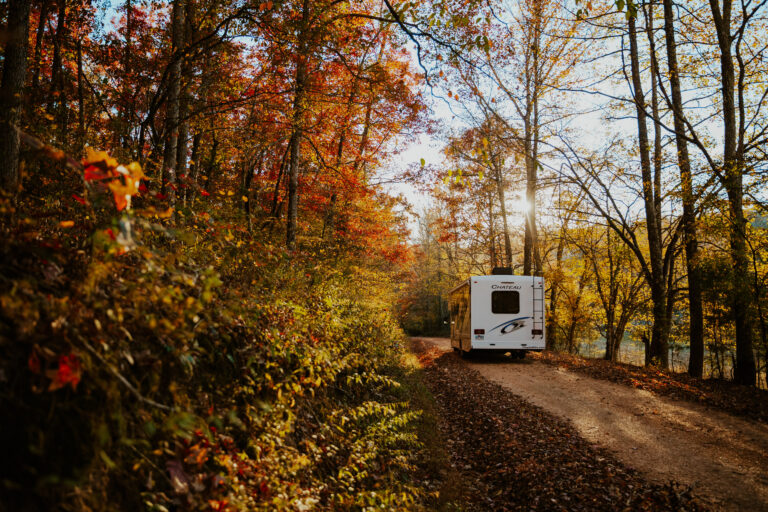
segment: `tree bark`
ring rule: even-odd
[[[497,267],[497,260],[495,242],[495,238],[496,236],[494,226],[495,220],[493,210],[493,192],[488,191],[487,197],[488,211],[488,231],[489,243],[490,265],[491,269]]]
[[[130,81],[126,78],[130,76],[132,69],[131,61],[132,49],[133,23],[133,9],[132,0],[125,0],[125,14],[126,18],[125,33],[125,45],[122,57],[122,70],[124,78],[122,86],[122,99],[125,103],[120,113],[121,122],[116,134],[123,148],[130,151],[130,134],[131,124],[133,120],[132,94]],[[139,158],[142,150],[139,146],[136,157]]]
[[[286,230],[286,245],[289,250],[294,251],[296,244],[297,221],[298,215],[298,183],[300,160],[301,156],[300,151],[301,140],[303,135],[303,124],[304,120],[306,88],[308,77],[308,60],[309,56],[308,45],[310,14],[310,0],[304,0],[302,11],[301,27],[299,31],[297,61],[295,79],[295,92],[293,105],[292,132],[290,140],[290,157],[288,183],[288,206]]]
[[[190,181],[190,186],[184,189],[183,200],[184,205],[186,206],[188,202],[193,199],[198,183],[200,166],[198,162],[199,158],[199,151],[201,138],[201,134],[199,131],[195,131],[192,140],[192,148],[191,159],[189,167]]]
[[[539,254],[536,215],[536,191],[538,183],[538,148],[540,131],[539,122],[539,99],[542,83],[539,56],[541,41],[541,7],[539,2],[533,2],[530,22],[533,33],[530,49],[530,56],[526,58],[526,100],[525,115],[523,120],[525,137],[524,144],[526,175],[526,200],[524,250],[523,275],[530,275],[539,274],[541,270],[541,259]]]
[[[214,171],[217,167],[218,146],[219,142],[214,130],[212,137],[212,142],[206,167],[205,182],[205,190],[210,193],[212,190],[213,185]]]
[[[83,70],[82,40],[78,39],[76,44],[77,64],[77,82],[78,104],[78,128],[77,147],[79,152],[82,152],[85,142],[86,135],[85,118],[85,105],[83,79],[84,81]]]
[[[21,98],[27,70],[27,46],[31,0],[8,0],[7,41],[5,47],[2,81],[0,85],[0,187],[5,191],[13,195],[17,192],[19,184],[19,164],[20,142],[17,127],[20,120],[23,102]]]
[[[645,104],[640,74],[635,17],[628,17],[629,31],[631,70],[631,78],[637,117],[639,147],[641,162],[642,184],[650,258],[649,284],[651,288],[653,307],[653,324],[650,345],[650,356],[651,364],[664,368],[668,368],[668,347],[669,319],[667,315],[667,293],[663,270],[661,227],[658,222],[656,201],[660,198],[655,197],[649,150],[649,143],[646,123]]]
[[[40,68],[40,62],[42,51],[42,45],[45,32],[45,27],[48,15],[48,9],[50,0],[43,0],[40,11],[36,33],[35,45],[32,62],[33,69],[32,74],[31,90],[34,95],[38,89]]]
[[[190,104],[192,99],[190,92],[192,77],[192,64],[189,59],[184,59],[181,67],[179,109],[179,128],[177,145],[176,168],[177,166],[176,175],[183,179],[184,190],[186,191],[190,184],[189,183],[187,166],[188,160],[188,143],[190,127]],[[192,0],[186,0],[185,8],[183,44],[186,44],[192,40],[194,5]]]
[[[566,219],[560,228],[560,234],[556,251],[556,269],[555,278],[550,280],[550,304],[547,329],[546,346],[547,350],[553,350],[557,346],[555,334],[558,323],[558,299],[560,282],[562,274],[562,262],[565,250],[565,236],[568,230],[568,219]]]
[[[689,376],[703,378],[704,346],[704,334],[701,277],[699,266],[697,229],[690,160],[687,143],[685,139],[685,123],[683,113],[683,105],[676,48],[673,5],[672,0],[663,0],[664,25],[670,85],[678,164],[680,172],[683,209],[682,218],[688,280],[690,355],[688,369]]]
[[[181,77],[181,71],[182,61],[179,52],[183,44],[185,7],[184,0],[174,0],[171,15],[171,36],[172,42],[171,63],[168,98],[166,107],[165,140],[162,175],[162,183],[163,191],[167,194],[170,207],[175,208],[176,203],[177,173],[177,155],[178,149]]]
[[[356,99],[360,79],[356,77],[351,87],[345,110],[344,120],[340,127],[336,155],[335,166],[339,170],[343,162],[343,157],[347,134],[354,104]],[[338,195],[336,190],[332,189],[324,220],[321,234],[321,238],[327,241],[332,241],[335,233],[335,228],[336,206]],[[358,72],[362,71],[358,68]]]
[[[48,107],[49,113],[56,115],[56,122],[58,130],[58,134],[57,139],[60,144],[65,144],[68,131],[67,122],[68,115],[67,102],[67,98],[64,90],[65,86],[65,71],[63,59],[67,37],[66,14],[66,0],[58,0],[57,28],[54,40],[54,52],[51,73],[51,83]]]
[[[743,144],[739,144],[740,139],[736,119],[736,108],[734,96],[735,80],[732,45],[731,22],[732,0],[723,0],[721,11],[719,0],[710,0],[710,5],[716,30],[720,54],[722,89],[722,108],[724,124],[723,151],[723,185],[728,195],[730,215],[730,245],[733,274],[731,291],[732,311],[735,325],[736,341],[736,366],[734,370],[734,379],[737,383],[755,386],[755,363],[752,345],[753,327],[750,309],[753,302],[749,280],[749,264],[746,239],[746,221],[743,211],[743,173],[744,165]]]
[[[505,261],[502,266],[512,266],[512,249],[508,223],[505,195],[505,190],[503,176],[503,171],[500,162],[498,162],[498,155],[495,155],[491,163],[494,170],[497,196],[500,207],[500,212],[502,219],[503,233],[505,252]]]

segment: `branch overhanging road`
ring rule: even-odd
[[[449,340],[441,338],[417,338],[421,345],[443,353],[439,359],[477,372],[479,376],[553,415],[566,420],[579,436],[599,449],[605,449],[626,467],[636,469],[650,485],[667,483],[673,481],[692,487],[694,495],[703,498],[709,507],[726,510],[768,510],[768,429],[765,425],[696,404],[657,396],[649,392],[585,376],[528,359],[520,361],[497,356],[465,361],[452,354]]]

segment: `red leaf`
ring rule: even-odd
[[[105,172],[97,166],[93,165],[90,165],[85,168],[84,173],[84,177],[85,181],[103,180],[114,177],[109,173]]]
[[[28,366],[30,370],[34,373],[40,373],[41,367],[39,358],[36,352],[34,350],[30,356],[28,360]]]
[[[52,391],[65,387],[67,384],[71,385],[72,389],[76,389],[77,385],[80,381],[81,375],[81,368],[79,360],[75,354],[60,355],[58,369],[47,372],[46,373],[53,379],[48,389]]]

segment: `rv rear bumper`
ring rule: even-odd
[[[507,351],[514,350],[537,351],[541,351],[545,349],[545,343],[528,343],[492,342],[494,341],[479,342],[473,341],[471,345],[473,350],[498,350]]]

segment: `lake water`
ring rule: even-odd
[[[644,366],[645,350],[643,343],[635,339],[625,338],[622,342],[619,353],[619,362],[640,366]],[[669,353],[670,369],[675,372],[683,372],[687,371],[689,356],[689,349],[671,347]],[[591,342],[582,342],[579,346],[579,355],[590,358],[602,358],[605,354],[605,340],[601,338]],[[725,379],[732,379],[731,353],[726,353],[722,364]],[[720,374],[712,375],[711,355],[705,348],[705,355],[704,374],[705,378],[712,377],[720,377]]]

